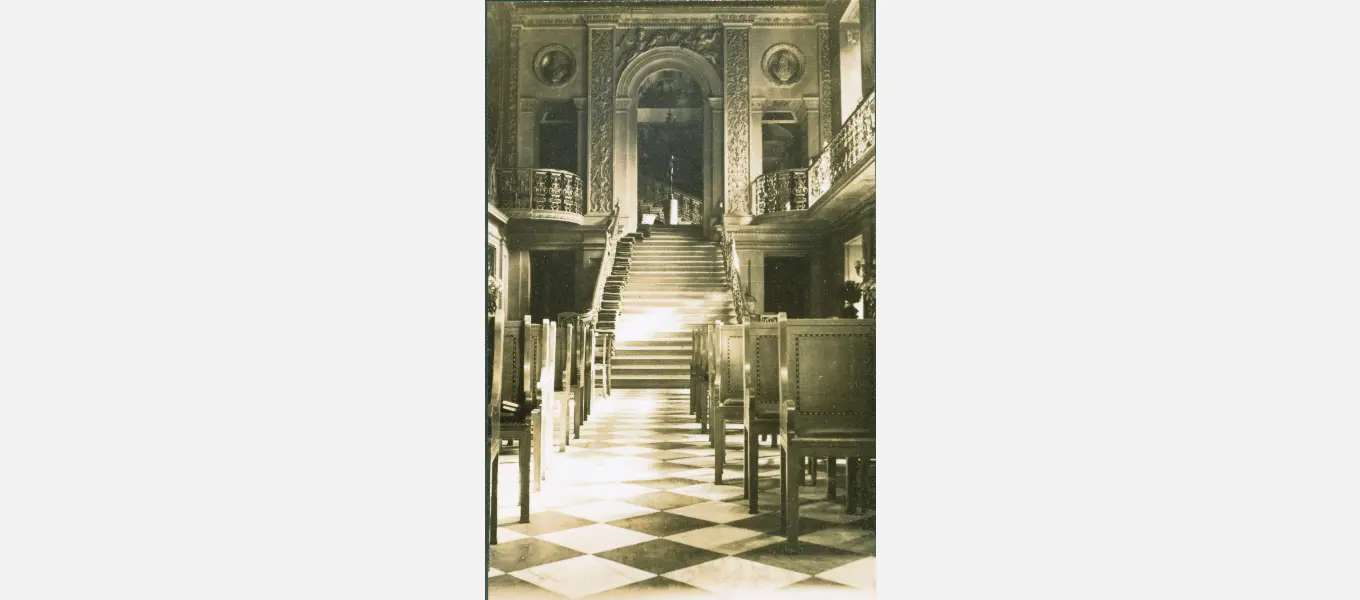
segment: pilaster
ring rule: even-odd
[[[821,125],[820,98],[812,96],[805,96],[803,100],[805,111],[805,126],[807,141],[807,155],[809,162],[821,152]]]
[[[519,113],[515,104],[519,96],[519,81],[521,66],[519,42],[522,25],[513,23],[510,27],[509,41],[506,50],[505,64],[508,68],[505,74],[505,93],[503,97],[505,124],[502,130],[502,155],[501,165],[511,167],[520,165],[519,152]]]
[[[833,57],[839,62],[839,44],[834,43],[829,24],[824,23],[817,25],[818,43],[819,91],[820,96],[818,134],[819,140],[815,151],[810,150],[809,157],[815,157],[821,153],[821,148],[833,138],[839,115],[837,108],[837,89],[832,71]],[[809,140],[814,136],[809,127]]]
[[[725,195],[726,215],[748,216],[752,214],[749,189],[751,168],[750,153],[750,58],[749,41],[751,27],[754,19],[749,16],[735,17],[719,17],[723,27],[724,49],[725,137]]]
[[[589,79],[588,136],[589,155],[586,167],[587,176],[588,214],[599,215],[607,214],[614,209],[616,202],[614,183],[615,114],[614,107],[614,22],[593,14],[587,23],[588,33],[588,75]]]
[[[537,120],[538,100],[533,98],[520,98],[518,102],[518,129],[517,133],[518,159],[517,167],[537,167],[537,162],[536,152],[537,148]]]

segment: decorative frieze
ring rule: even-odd
[[[589,123],[589,175],[588,179],[589,209],[591,213],[607,213],[614,209],[615,202],[612,185],[613,173],[613,147],[614,49],[614,32],[612,28],[591,28],[589,32]]]
[[[656,47],[678,47],[690,50],[700,55],[717,69],[722,69],[721,56],[720,31],[715,27],[703,28],[697,27],[688,30],[672,29],[645,29],[641,27],[635,27],[623,34],[618,44],[618,59],[616,68],[621,72],[624,67],[641,53]]]
[[[725,201],[727,214],[742,215],[751,215],[749,190],[750,172],[749,146],[750,142],[749,38],[749,27],[724,25],[725,51],[724,73],[725,79],[725,145],[726,163],[725,174],[726,186]]]

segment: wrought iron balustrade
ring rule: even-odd
[[[871,92],[854,111],[841,129],[808,168],[808,206],[813,205],[827,193],[840,178],[860,165],[861,161],[876,148],[876,94]]]
[[[808,209],[808,169],[792,169],[766,173],[757,178],[753,184],[757,198],[756,206],[758,214]]]
[[[587,212],[584,200],[584,186],[580,177],[572,172],[553,169],[531,168],[503,168],[497,170],[495,177],[497,188],[497,207],[511,215],[513,211],[550,211],[583,215]],[[524,216],[538,216],[532,213]],[[543,217],[551,219],[551,214]]]
[[[638,174],[639,187],[638,198],[640,207],[639,215],[655,214],[660,222],[669,205],[670,198],[674,197],[677,201],[677,220],[679,224],[693,224],[701,222],[703,207],[703,199],[641,174]]]

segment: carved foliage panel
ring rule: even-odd
[[[724,75],[725,79],[725,125],[726,142],[725,146],[726,162],[726,213],[731,214],[751,214],[748,189],[750,176],[749,147],[750,142],[749,29],[738,27],[725,29]]]
[[[589,33],[589,77],[589,172],[589,211],[593,213],[610,212],[614,206],[612,185],[613,169],[613,121],[614,69],[613,60],[614,50],[612,29],[592,29]]]
[[[837,95],[833,86],[832,75],[832,56],[834,52],[829,27],[821,25],[818,29],[818,42],[820,113],[820,138],[823,148],[829,143],[834,132],[834,123],[839,117],[840,113],[837,107]]]
[[[509,68],[505,76],[506,81],[505,86],[506,91],[502,104],[505,115],[505,126],[502,130],[503,166],[508,167],[518,166],[518,114],[520,54],[519,47],[520,27],[511,27],[505,60],[503,64]]]

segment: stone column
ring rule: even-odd
[[[585,177],[588,200],[588,215],[605,215],[614,209],[616,197],[614,187],[614,85],[614,26],[612,20],[606,21],[594,15],[588,25],[588,78],[589,83],[588,100],[588,158]]]
[[[614,184],[614,197],[618,203],[620,220],[626,232],[635,231],[640,218],[637,208],[637,162],[636,157],[637,113],[632,99],[621,97],[613,100],[613,126],[614,134],[612,175]]]
[[[832,69],[833,61],[839,64],[839,44],[834,42],[829,24],[823,23],[817,26],[818,40],[819,92],[820,100],[818,104],[820,119],[818,132],[819,142],[816,152],[810,152],[810,158],[819,155],[822,147],[830,142],[836,131],[840,122],[837,106],[838,88],[835,81]],[[813,137],[809,131],[809,138]]]
[[[537,167],[537,114],[538,100],[533,98],[522,98],[518,100],[519,108],[517,137],[518,147],[518,162],[515,166],[524,167]]]
[[[809,163],[820,154],[822,141],[821,136],[820,98],[812,96],[804,96],[804,105],[806,110],[805,123],[807,142],[807,148],[806,153]]]
[[[725,192],[726,214],[730,216],[748,216],[752,214],[750,203],[750,96],[749,79],[750,75],[749,40],[752,21],[749,17],[722,17],[724,44],[723,66],[725,102]]]

